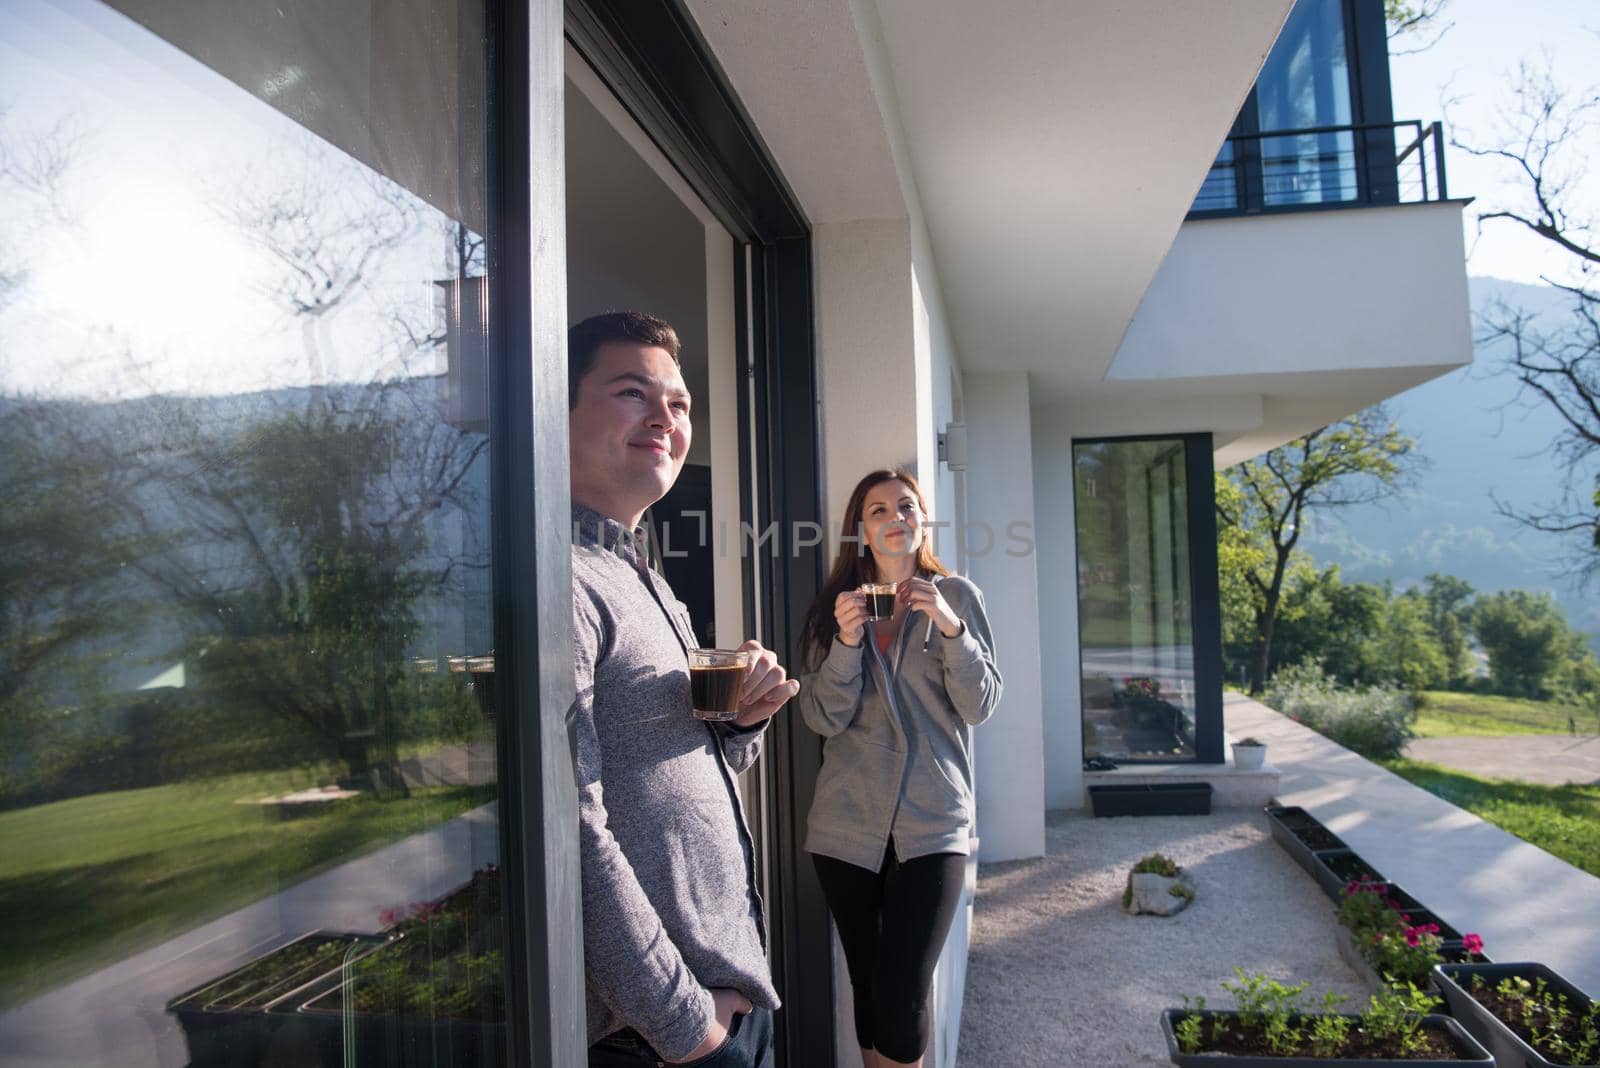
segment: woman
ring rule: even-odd
[[[827,739],[806,841],[845,952],[853,989],[856,1031],[866,1068],[922,1064],[930,1029],[927,1005],[933,970],[961,897],[973,804],[971,729],[992,714],[1002,692],[988,623],[977,586],[942,566],[926,540],[926,504],[914,477],[900,469],[872,471],[857,484],[846,507],[841,553],[806,620],[802,652],[811,672],[802,677],[799,701],[806,724]],[[893,618],[869,623],[861,583],[896,583]]]

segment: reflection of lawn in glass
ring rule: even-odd
[[[366,797],[341,803],[334,811],[279,822],[265,817],[254,807],[234,803],[308,786],[303,773],[281,770],[86,796],[0,814],[0,842],[4,843],[4,873],[0,877],[0,911],[9,929],[0,963],[0,1006],[15,1003],[267,896],[344,861],[443,822],[494,798],[494,785],[412,789],[410,796],[382,802]]]
[[[1186,619],[1158,633],[1157,628],[1147,621],[1110,620],[1101,618],[1083,620],[1080,630],[1080,641],[1087,648],[1146,648],[1157,645],[1188,645],[1192,643],[1191,630]]]

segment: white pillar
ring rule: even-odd
[[[1005,686],[1001,704],[991,720],[976,731],[977,818],[981,860],[987,862],[1044,855],[1044,742],[1042,716],[1039,591],[1037,568],[1039,547],[1054,552],[1035,522],[1029,383],[1025,373],[965,375],[965,415],[969,439],[967,514],[969,574],[983,592]],[[1017,535],[1024,531],[1031,544],[1025,550]],[[992,534],[992,544],[985,548],[985,529]]]
[[[1079,808],[1083,806],[1081,681],[1077,590],[1072,432],[1065,410],[1038,412],[1033,428],[1033,463],[1038,529],[1037,577],[1041,648],[1050,650],[1052,669],[1041,678],[1045,764],[1045,804],[1047,809]]]

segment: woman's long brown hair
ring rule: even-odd
[[[899,480],[911,491],[924,517],[928,515],[925,498],[918,482],[908,471],[896,467],[871,471],[858,482],[848,500],[842,522],[840,552],[820,592],[808,610],[802,633],[801,661],[809,667],[820,664],[839,629],[833,607],[839,594],[877,580],[877,570],[869,547],[863,545],[862,515],[865,497],[872,489],[888,481]],[[924,526],[923,537],[916,554],[917,571],[944,576],[952,574],[934,555],[930,542],[930,531]]]

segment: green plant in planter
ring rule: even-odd
[[[1361,1028],[1378,1039],[1391,1039],[1397,1042],[1402,1052],[1408,1055],[1419,1053],[1427,1047],[1422,1032],[1422,1020],[1438,1002],[1437,998],[1408,981],[1402,986],[1391,984],[1383,986],[1369,998],[1368,1006],[1361,1016]]]
[[[1499,1006],[1488,1005],[1495,1016],[1518,1031],[1531,1048],[1553,1062],[1574,1065],[1600,1064],[1600,1001],[1591,1002],[1586,1012],[1574,1009],[1565,995],[1551,991],[1546,980],[1510,976],[1499,981],[1492,989]],[[1468,989],[1482,1002],[1487,984],[1482,975],[1474,975]]]
[[[1291,986],[1272,979],[1264,974],[1247,975],[1240,967],[1235,966],[1238,982],[1223,982],[1223,988],[1235,996],[1240,1022],[1247,1026],[1260,1028],[1273,1052],[1283,1054],[1291,1052],[1301,1044],[1303,1037],[1299,1029],[1291,1024],[1291,1017],[1300,1011],[1299,998],[1310,985],[1308,980]]]
[[[1332,992],[1324,993],[1316,1007],[1307,1006],[1303,1000],[1310,983],[1287,984],[1263,974],[1248,974],[1235,966],[1237,980],[1221,984],[1233,996],[1237,1007],[1233,1012],[1213,1015],[1210,1042],[1216,1044],[1227,1035],[1235,1042],[1248,1032],[1274,1056],[1309,1056],[1328,1059],[1351,1055],[1352,1044],[1356,1049],[1391,1048],[1406,1057],[1427,1051],[1429,1043],[1422,1024],[1437,1000],[1413,984],[1384,987],[1370,997],[1364,1011],[1352,1017],[1336,1011],[1345,998]],[[1185,996],[1182,1015],[1172,1022],[1181,1053],[1200,1054],[1207,1042],[1203,1017],[1205,999]]]

